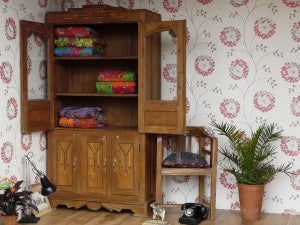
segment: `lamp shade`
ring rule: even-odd
[[[49,179],[44,175],[40,177],[41,187],[42,185],[41,193],[43,196],[47,196],[55,192],[57,188],[53,183],[51,183]]]

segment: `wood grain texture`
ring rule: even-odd
[[[127,212],[109,212],[102,209],[96,212],[94,212],[84,209],[77,210],[60,208],[41,217],[40,221],[34,224],[39,225],[100,225],[140,225],[148,219],[152,219],[151,216],[147,218],[143,218],[133,217],[131,213]],[[263,214],[260,221],[250,222],[242,221],[239,211],[216,210],[216,216],[215,221],[202,221],[201,225],[300,225],[300,215],[296,216],[275,214]],[[181,210],[172,208],[166,208],[166,221],[170,222],[174,225],[179,225],[178,218],[183,214]]]

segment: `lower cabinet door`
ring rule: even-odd
[[[130,132],[126,133],[117,134],[112,136],[112,195],[139,195],[140,190],[139,177],[139,137],[138,133]]]
[[[77,188],[76,163],[77,163],[76,152],[76,133],[71,131],[53,131],[51,134],[52,145],[49,150],[49,157],[48,163],[49,171],[51,171],[50,177],[57,186],[57,195],[61,192],[68,192],[75,193]]]
[[[109,164],[107,143],[107,137],[101,132],[91,132],[79,131],[78,134],[78,143],[79,168],[78,168],[80,172],[78,174],[80,178],[78,186],[79,188],[78,193],[88,195],[95,197],[102,197],[107,195],[107,182],[109,170]]]

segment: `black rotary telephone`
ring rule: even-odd
[[[181,206],[181,210],[184,210],[184,214],[183,216],[179,218],[179,223],[184,224],[195,225],[199,224],[202,220],[206,220],[208,216],[209,212],[209,208],[201,204],[195,203],[186,203]]]

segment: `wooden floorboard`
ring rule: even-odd
[[[75,209],[59,208],[41,217],[40,221],[34,224],[39,225],[106,225],[141,225],[148,218],[143,218],[133,217],[131,212],[110,212],[104,209],[95,212],[84,208],[75,210]],[[217,210],[216,215],[216,221],[205,221],[201,222],[201,225],[300,225],[300,215],[295,216],[276,214],[263,214],[260,221],[250,222],[242,221],[240,215],[240,211],[221,210]],[[178,218],[182,215],[182,211],[180,209],[168,208],[166,210],[166,220],[170,222],[174,225],[178,225]]]

